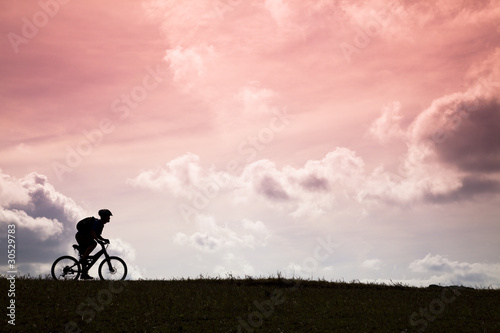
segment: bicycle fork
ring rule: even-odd
[[[105,260],[108,266],[109,270],[109,271],[113,273],[114,271],[114,269],[111,264],[111,261],[108,254],[106,252],[105,254]]]

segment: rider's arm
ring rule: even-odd
[[[92,237],[99,242],[109,242],[109,240],[104,238],[100,235],[99,235],[93,230],[91,230]]]

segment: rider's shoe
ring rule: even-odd
[[[80,258],[79,262],[81,266],[83,275],[86,270],[86,268],[87,264],[85,260],[81,259]]]
[[[92,280],[94,278],[88,275],[87,260],[81,259],[80,258],[80,263],[82,267],[82,273],[80,279],[88,280]]]

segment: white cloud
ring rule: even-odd
[[[416,203],[431,202],[443,203],[455,201],[478,194],[490,194],[500,190],[500,182],[494,178],[475,178],[456,169],[450,168],[442,161],[440,148],[428,143],[429,131],[419,129],[423,123],[433,119],[422,116],[417,118],[408,131],[408,150],[396,172],[391,172],[380,166],[367,173],[364,160],[353,151],[346,148],[338,148],[328,153],[321,159],[308,161],[301,167],[284,166],[279,169],[273,161],[265,159],[255,161],[245,166],[239,175],[233,175],[211,168],[202,167],[198,156],[190,153],[168,162],[165,167],[152,171],[144,171],[128,182],[132,185],[167,192],[177,197],[187,199],[195,209],[205,209],[209,203],[230,201],[230,205],[243,205],[251,203],[258,207],[283,212],[295,218],[322,216],[334,211],[348,211],[354,208],[364,214],[363,210],[386,204],[403,206]],[[437,102],[423,113],[437,113],[435,105],[442,105]],[[399,108],[396,104],[391,112]]]
[[[26,188],[22,186],[22,180],[18,180],[9,176],[9,175],[3,173],[0,168],[0,201],[3,207],[8,206],[12,204],[22,204],[27,203],[30,199],[29,193]]]
[[[127,183],[135,187],[144,188],[156,191],[165,191],[177,197],[192,199],[195,195],[206,194],[210,196],[214,193],[229,185],[231,180],[230,176],[224,172],[217,172],[213,170],[204,170],[200,163],[199,156],[191,153],[185,154],[166,163],[165,167],[154,170],[148,170],[140,172],[135,178],[128,179]]]
[[[16,148],[20,153],[27,154],[31,154],[33,151],[32,147],[29,145],[24,143],[20,143]]]
[[[364,268],[372,270],[380,270],[382,265],[382,261],[379,259],[368,259],[364,261],[362,261],[364,262],[360,265]]]
[[[76,223],[81,219],[89,214],[73,200],[55,189],[49,182],[46,176],[33,172],[21,178],[12,177],[0,171],[0,225],[16,224],[16,237],[23,240],[17,250],[18,257],[23,259],[19,261],[18,269],[22,274],[41,275],[50,274],[50,264],[57,258],[71,249],[71,244],[75,243]],[[140,273],[138,268],[132,265],[134,257],[134,250],[131,246],[118,239],[113,241],[112,251],[124,256],[129,266],[130,276],[139,277]]]
[[[17,229],[27,229],[38,235],[38,239],[41,241],[45,241],[49,238],[58,238],[62,234],[63,228],[63,224],[55,219],[50,219],[43,217],[36,217],[36,218],[29,216],[25,211],[19,210],[10,210],[0,207],[0,222],[8,225],[15,224]]]
[[[249,117],[255,118],[265,116],[267,116],[272,113],[273,108],[269,104],[270,99],[276,95],[274,91],[270,89],[258,87],[257,83],[247,86],[242,87],[236,96],[236,100],[243,105],[244,114]]]
[[[227,277],[230,275],[234,277],[254,276],[255,272],[255,269],[246,258],[236,255],[232,253],[228,253],[224,255],[222,264],[216,265],[213,271],[216,275],[223,277]]]
[[[117,256],[121,258],[126,262],[128,271],[127,274],[127,279],[131,279],[134,280],[144,278],[144,271],[139,266],[132,264],[135,260],[136,256],[136,252],[132,245],[118,238],[116,239],[110,237],[110,242],[111,246],[110,249],[111,255]]]
[[[263,223],[259,221],[254,222],[246,219],[241,222],[244,228],[244,232],[238,233],[227,226],[222,226],[218,225],[213,216],[203,215],[196,216],[197,231],[190,235],[180,232],[175,235],[174,239],[174,243],[181,245],[188,245],[204,252],[214,252],[222,249],[233,248],[253,248],[258,245],[262,246],[266,244],[266,241],[269,236],[269,232]]]
[[[254,222],[248,219],[244,219],[242,222],[244,229],[265,235],[267,237],[269,236],[269,232],[264,223],[260,221],[256,221]]]
[[[399,138],[404,138],[405,133],[400,126],[401,118],[402,120],[401,109],[401,103],[395,101],[390,104],[382,109],[382,114],[379,118],[374,121],[369,130],[370,133],[382,143],[385,143],[392,139]]]
[[[17,238],[22,240],[22,245],[16,249],[18,257],[24,259],[19,264],[20,273],[32,273],[36,271],[26,271],[32,269],[38,269],[48,262],[54,260],[66,246],[73,236],[75,223],[84,215],[84,210],[68,197],[57,191],[48,181],[47,177],[34,172],[20,178],[11,177],[0,170],[0,225],[5,225],[15,224]]]
[[[339,148],[329,153],[322,160],[310,160],[301,168],[286,166],[279,170],[274,163],[268,160],[260,160],[249,164],[235,182],[238,186],[235,195],[237,202],[247,202],[258,199],[267,203],[273,207],[279,207],[286,210],[294,217],[307,216],[317,216],[339,205],[353,200],[358,186],[362,184],[364,176],[364,161],[353,152],[345,148]]]
[[[424,258],[413,261],[409,266],[411,271],[428,276],[427,278],[436,281],[433,283],[454,284],[470,286],[491,286],[500,287],[500,264],[472,263],[453,261],[444,256],[438,255],[433,255],[429,253]]]
[[[157,191],[161,191],[165,190],[171,192],[173,195],[189,197],[192,193],[194,187],[197,187],[199,182],[202,177],[202,170],[199,164],[199,157],[191,153],[188,153],[167,163],[164,168],[153,170],[143,171],[136,177],[132,179],[128,179],[127,182],[133,186],[138,187],[146,188]]]
[[[55,237],[60,235],[63,230],[63,224],[69,221],[75,222],[83,216],[84,210],[71,199],[64,195],[56,191],[54,187],[49,183],[47,177],[34,172],[18,179],[5,174],[0,169],[0,197],[1,201],[0,208],[0,222],[5,224],[14,223],[19,224],[19,228],[30,230],[39,236],[40,239],[45,240],[50,237]]]

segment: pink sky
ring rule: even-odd
[[[500,1],[313,1],[295,0],[215,1],[209,0],[85,1],[42,0],[0,4],[1,56],[0,102],[2,115],[0,126],[0,226],[17,223],[20,237],[31,245],[20,245],[21,271],[44,275],[53,259],[69,251],[77,220],[107,206],[115,215],[104,231],[133,268],[133,277],[173,277],[206,275],[268,275],[277,273],[315,278],[399,281],[415,285],[432,283],[500,286],[500,227],[498,223],[500,182]],[[334,250],[319,259],[314,249],[328,241]],[[157,257],[164,258],[164,265],[157,267]]]

